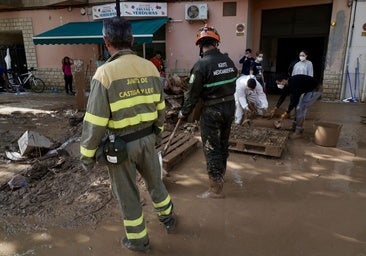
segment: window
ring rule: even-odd
[[[223,5],[223,16],[236,16],[236,9],[237,3],[235,2],[224,2]]]

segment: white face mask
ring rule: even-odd
[[[300,61],[303,61],[307,58],[305,56],[301,56],[299,57]]]
[[[260,63],[261,61],[262,63],[263,59],[262,57],[258,57],[257,59]]]
[[[284,85],[282,84],[277,84],[277,86],[279,89],[283,89],[284,87]]]

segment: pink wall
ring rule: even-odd
[[[198,29],[204,25],[204,21],[199,21],[191,22],[185,21],[184,13],[185,11],[185,4],[191,3],[193,2],[176,2],[168,4],[168,16],[173,20],[166,25],[166,64],[168,69],[177,69],[181,71],[186,70],[188,72],[199,57],[199,49],[195,44],[195,40]],[[219,47],[222,52],[227,52],[239,69],[240,65],[239,60],[243,55],[246,48],[246,35],[242,36],[236,36],[236,24],[241,23],[247,24],[247,20],[248,0],[237,2],[237,15],[232,17],[223,17],[223,1],[212,1],[204,2],[208,4],[209,16],[207,23],[215,27],[218,31],[221,37],[221,43]]]
[[[30,11],[10,12],[5,12],[1,13],[1,18],[32,18],[33,28],[33,35],[37,35],[66,23],[77,21],[87,21],[92,16],[82,15],[80,13],[80,8],[73,8],[71,12],[67,11],[67,9],[45,10]],[[95,60],[98,56],[98,50],[97,45],[35,45],[38,67],[41,68],[59,68],[61,65],[61,59],[66,55],[74,59],[82,59],[86,65],[91,60]]]
[[[196,31],[205,24],[203,21],[187,22],[184,17],[185,5],[193,2],[174,2],[168,4],[168,16],[174,21],[166,23],[166,61],[167,69],[177,69],[184,72],[189,71],[198,58],[199,50],[195,43]],[[236,24],[241,23],[247,24],[248,0],[237,2],[237,12],[236,16],[223,17],[223,1],[211,1],[207,2],[209,11],[208,23],[217,29],[221,37],[221,43],[219,47],[222,52],[227,52],[239,69],[241,65],[238,62],[243,55],[246,48],[247,34],[240,36],[236,36]],[[98,45],[35,45],[38,67],[41,68],[59,68],[61,59],[66,55],[74,59],[82,59],[86,65],[90,62],[94,63],[98,56]],[[80,8],[73,8],[71,12],[65,9],[27,11],[2,13],[0,18],[19,18],[28,17],[32,18],[33,26],[33,35],[37,35],[41,33],[66,23],[76,21],[91,21],[93,17],[86,15],[80,15]]]

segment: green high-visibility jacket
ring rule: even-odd
[[[163,95],[163,87],[159,73],[153,63],[136,55],[132,50],[121,50],[110,58],[106,63],[98,68],[92,79],[90,92],[83,124],[82,134],[80,143],[81,161],[84,158],[94,158],[98,146],[105,135],[106,131],[121,135],[129,134],[150,126],[154,126],[162,131],[165,117],[165,103]]]

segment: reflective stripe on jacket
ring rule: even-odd
[[[238,72],[232,60],[227,55],[222,53],[217,49],[213,49],[204,53],[203,58],[197,61],[191,71],[188,90],[185,94],[184,104],[181,110],[183,115],[188,116],[193,109],[199,98],[201,98],[206,101],[222,98],[230,95],[234,95],[236,86],[236,80]]]
[[[106,129],[110,130],[114,133],[122,135],[131,133],[153,125],[163,131],[165,108],[165,102],[163,96],[163,88],[159,73],[155,66],[151,62],[136,55],[130,50],[122,50],[114,55],[103,65],[98,68],[91,82],[91,89],[87,105],[80,145],[81,155],[87,157],[94,157],[97,148],[105,134]]]

